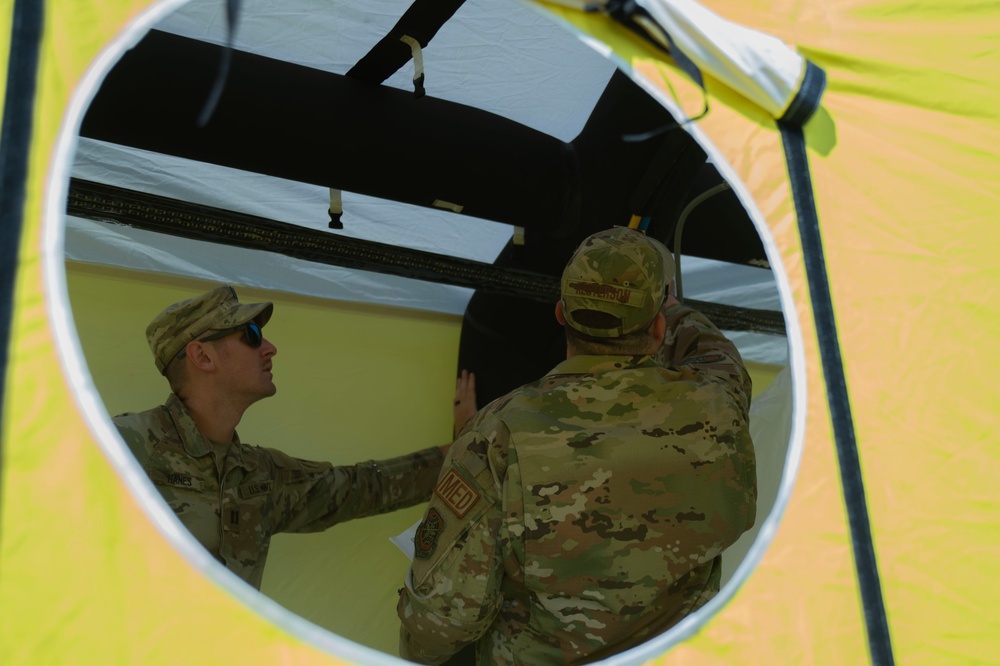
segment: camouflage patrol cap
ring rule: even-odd
[[[586,335],[602,338],[615,338],[639,330],[650,323],[662,305],[667,284],[673,279],[675,267],[673,258],[665,246],[636,229],[624,227],[615,227],[594,234],[585,239],[573,254],[562,274],[561,291],[564,316],[568,325]]]
[[[169,306],[154,318],[146,330],[146,336],[158,369],[163,375],[169,364],[188,343],[208,330],[222,330],[255,321],[263,328],[273,313],[273,304],[269,302],[246,304],[240,304],[234,289],[226,285]]]

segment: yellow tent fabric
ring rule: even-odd
[[[730,20],[769,33],[795,46],[828,74],[822,110],[804,129],[830,288],[893,652],[900,664],[991,664],[1000,649],[994,606],[999,587],[1000,531],[996,529],[998,460],[1000,307],[995,212],[1000,206],[1000,91],[995,84],[1000,65],[1000,7],[970,0],[939,5],[872,0],[773,2],[713,0],[704,4]],[[49,180],[64,119],[87,69],[112,37],[153,3],[149,0],[45,1],[24,181],[10,190],[11,156],[4,154],[5,206],[19,200],[20,246],[5,292],[12,294],[4,385],[0,484],[0,659],[6,664],[215,662],[311,664],[393,663],[390,657],[334,637],[265,600],[252,610],[244,590],[203,576],[151,521],[98,442],[109,434],[86,412],[104,407],[77,400],[80,379],[70,361],[76,333],[65,328],[66,277],[46,220],[58,218],[66,183]],[[787,504],[763,532],[756,565],[738,590],[723,593],[709,622],[682,626],[649,662],[668,664],[855,664],[871,662],[810,290],[782,142],[772,118],[708,78],[711,112],[690,129],[708,142],[773,240],[789,324],[797,402]],[[690,86],[667,58],[609,19],[549,6],[554,17],[574,24],[603,44],[652,90],[681,95],[681,108],[688,109]],[[442,358],[454,347],[457,323],[404,314]],[[28,4],[19,0],[0,15],[4,36],[19,34],[14,15]],[[72,289],[97,288],[102,276],[74,274]],[[442,375],[429,390],[447,398],[451,378]],[[447,414],[429,420],[426,431],[447,432]],[[96,302],[78,290],[76,302]],[[97,328],[80,336],[112,334]]]

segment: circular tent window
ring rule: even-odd
[[[685,298],[711,309],[712,318],[736,341],[756,381],[751,426],[758,453],[758,522],[723,556],[723,595],[679,628],[619,657],[630,664],[660,653],[716,613],[764,549],[760,526],[779,517],[792,424],[792,389],[779,283],[784,280],[741,189],[724,180],[722,162],[703,136],[677,130],[639,141],[628,138],[674,123],[666,108],[575,35],[521,5],[465,2],[449,17],[421,16],[406,24],[406,2],[321,4],[304,0],[274,8],[262,1],[243,3],[228,73],[217,79],[227,37],[222,2],[166,3],[121,39],[135,43],[100,64],[67,152],[68,198],[64,235],[66,284],[80,349],[78,382],[99,409],[89,410],[104,446],[151,515],[192,563],[262,612],[340,654],[353,654],[339,636],[382,653],[396,654],[395,599],[407,561],[387,540],[421,518],[421,507],[347,523],[319,534],[276,536],[263,583],[261,601],[212,560],[176,521],[113,432],[106,416],[160,405],[169,389],[155,371],[142,332],[161,307],[221,283],[236,284],[243,301],[272,300],[277,314],[266,332],[280,349],[274,363],[278,395],[251,407],[239,428],[244,441],[276,447],[298,457],[344,464],[406,453],[448,439],[455,367],[472,367],[480,378],[480,404],[546,372],[561,354],[560,332],[551,317],[551,286],[570,250],[586,235],[641,210],[649,231],[679,253]],[[383,39],[401,26],[433,36],[421,51],[424,82],[414,85],[414,50]],[[223,92],[206,125],[196,122],[218,80]],[[357,253],[340,255],[333,238],[357,242]],[[330,202],[341,207],[340,229],[330,230]],[[75,338],[63,351],[76,355]]]

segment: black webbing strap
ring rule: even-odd
[[[797,218],[815,322],[850,530],[871,659],[874,666],[892,666],[894,660],[869,519],[863,479],[829,283],[825,263],[824,251],[809,169],[803,129],[795,124],[779,122]]]
[[[16,0],[13,9],[3,117],[0,126],[0,424],[3,419],[2,409],[4,405],[18,253],[22,229],[33,125],[33,112],[35,104],[39,53],[43,27],[44,3],[40,0]],[[0,468],[3,463],[3,442],[0,440]]]
[[[220,60],[216,76],[211,89],[197,120],[197,127],[205,127],[211,119],[220,100],[232,65],[235,36],[241,9],[242,0],[226,0],[226,16],[227,36],[226,43],[220,54]]]
[[[391,30],[364,56],[347,72],[347,76],[359,80],[379,85],[406,64],[412,58],[411,47],[399,40],[407,34],[425,48],[438,31],[454,14],[463,4],[465,0],[415,0]]]
[[[97,183],[74,179],[70,183],[67,213],[78,217],[105,221],[180,237],[275,253],[314,262],[481,290],[485,293],[511,296],[551,304],[559,298],[559,277],[352,238],[324,231]],[[785,335],[784,317],[781,312],[685,300],[723,329]]]

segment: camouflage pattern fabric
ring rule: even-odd
[[[567,323],[580,332],[597,338],[614,338],[633,332],[648,325],[664,302],[666,286],[674,278],[675,262],[668,249],[655,239],[646,236],[644,232],[626,227],[613,227],[588,236],[575,251],[563,271],[561,279],[561,296]],[[579,312],[596,311],[612,316],[618,323],[602,328],[583,323]]]
[[[151,321],[146,330],[146,338],[153,355],[157,369],[164,374],[168,365],[187,344],[208,330],[223,330],[254,321],[263,328],[273,314],[273,304],[268,302],[245,304],[240,303],[233,287],[224,285],[196,296],[168,306]]]
[[[381,461],[367,461],[350,467],[293,458],[277,450],[242,444],[236,436],[231,444],[217,445],[202,437],[182,402],[173,394],[164,405],[142,413],[126,413],[113,418],[120,433],[160,493],[197,540],[222,563],[256,589],[260,588],[271,536],[280,532],[314,532],[351,519],[387,512],[427,501],[442,464],[441,449],[434,447],[412,454]]]
[[[422,663],[439,664],[466,645],[475,643],[478,664],[585,664],[628,649],[664,631],[711,599],[719,590],[721,553],[755,522],[756,462],[747,424],[751,385],[737,350],[704,316],[677,304],[666,311],[669,332],[658,355],[668,366],[649,356],[573,356],[548,375],[493,402],[477,414],[450,449],[437,486],[415,539],[415,558],[398,602],[401,657]]]

